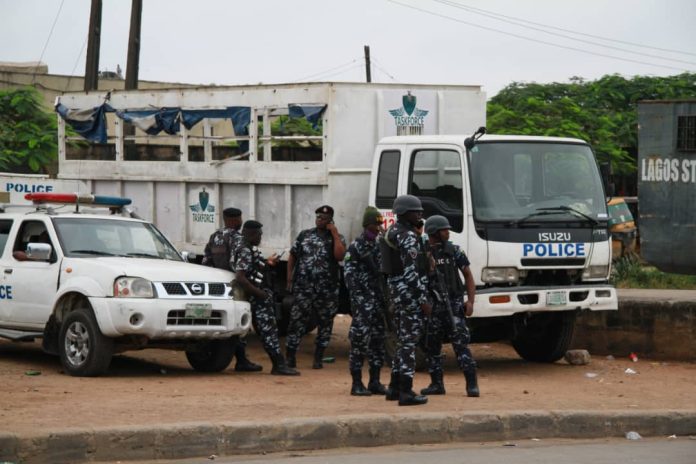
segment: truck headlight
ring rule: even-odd
[[[609,272],[609,265],[593,265],[587,267],[583,272],[582,276],[582,280],[588,280],[607,279]]]
[[[114,282],[114,297],[154,298],[154,289],[152,284],[149,280],[138,277],[119,277]]]
[[[519,271],[515,268],[504,268],[484,268],[482,272],[482,281],[485,283],[517,283],[519,280]]]

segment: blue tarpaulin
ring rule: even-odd
[[[117,116],[125,121],[134,125],[148,134],[152,135],[156,135],[163,131],[170,135],[176,135],[180,130],[179,116],[180,108],[160,108],[162,109],[144,110],[130,110],[116,111]]]
[[[81,110],[69,108],[59,102],[55,108],[57,113],[62,117],[67,124],[71,127],[80,135],[86,139],[96,143],[107,143],[106,117],[104,113],[113,111],[113,109],[106,103],[94,108]]]
[[[327,107],[327,105],[304,105],[290,104],[288,106],[289,112],[289,116],[294,118],[303,117],[307,119],[307,121],[311,123],[314,129],[318,128],[318,123]]]

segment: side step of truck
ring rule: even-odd
[[[24,331],[9,329],[0,329],[0,337],[9,339],[13,341],[34,341],[34,339],[43,337],[43,332],[36,332]]]

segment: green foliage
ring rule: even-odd
[[[661,289],[696,289],[696,276],[691,276],[667,273],[662,272],[653,267],[642,265],[639,258],[629,255],[616,260],[613,265],[611,283],[619,288],[638,288]]]
[[[611,160],[615,173],[624,174],[634,172],[636,168],[635,157],[637,150],[637,123],[636,102],[642,100],[696,98],[696,74],[686,73],[675,76],[665,77],[648,77],[642,76],[626,79],[618,75],[607,75],[595,81],[585,81],[578,77],[571,78],[569,83],[557,83],[545,84],[513,82],[489,101],[487,112],[488,129],[490,133],[556,136],[580,138],[589,142],[593,147],[600,161]]]
[[[293,135],[314,136],[322,136],[322,130],[321,121],[316,130],[307,119],[300,117],[279,116],[276,120],[272,122],[271,127],[272,134],[276,136],[289,136]],[[304,146],[320,146],[320,142],[308,141],[302,141],[304,142],[283,140],[274,143],[275,146],[295,147]]]
[[[40,93],[34,89],[27,88],[11,90],[0,90],[0,170],[10,170],[16,166],[25,164],[33,171],[37,172],[57,158],[57,141],[56,118],[54,114],[46,111],[42,106]]]

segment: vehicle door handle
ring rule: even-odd
[[[4,273],[7,274],[11,274],[13,273],[13,269],[9,268],[5,268],[7,269],[4,269]]]

